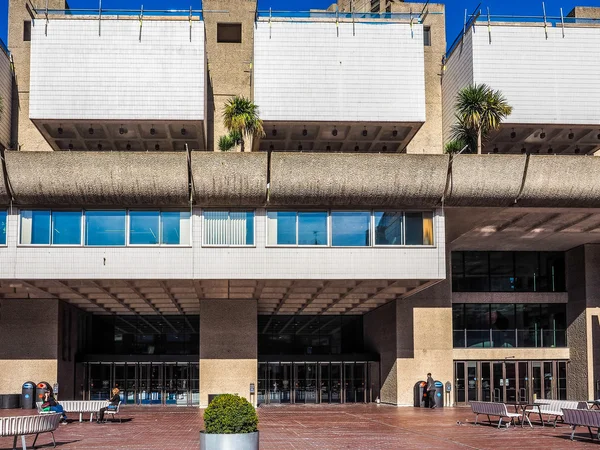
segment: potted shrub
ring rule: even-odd
[[[200,448],[204,450],[258,450],[259,446],[258,417],[254,407],[245,398],[231,394],[220,394],[209,405],[204,412],[204,420],[205,430],[200,432]]]

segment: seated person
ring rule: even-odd
[[[62,406],[57,403],[49,389],[44,392],[43,401],[41,407],[43,411],[51,411],[61,413],[62,416],[61,423],[66,424],[67,422],[67,417]]]
[[[121,400],[120,401],[119,389],[115,387],[112,390],[112,397],[108,400],[109,404],[107,406],[100,409],[98,414],[97,423],[102,423],[104,419],[104,415],[107,410],[116,410]]]

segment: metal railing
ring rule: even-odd
[[[195,17],[202,19],[204,12],[226,12],[224,11],[213,11],[195,10],[191,8],[186,10],[171,9],[161,10],[147,10],[142,7],[139,9],[116,9],[110,8],[106,9],[102,8],[78,8],[56,9],[32,8],[34,13],[42,16],[47,15],[86,16],[99,16],[103,15],[114,16],[150,16],[173,17],[180,17],[184,18]]]
[[[320,10],[304,11],[283,11],[259,10],[256,15],[257,19],[270,20],[314,19],[347,20],[359,19],[390,20],[409,23],[412,20],[417,23],[421,23],[421,15],[417,13],[400,13],[382,12],[378,13],[366,12],[345,12]]]

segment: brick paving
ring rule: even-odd
[[[294,449],[400,449],[539,449],[550,450],[600,448],[597,440],[591,443],[587,429],[578,430],[575,443],[569,441],[570,428],[566,425],[526,428],[515,427],[498,429],[488,425],[474,426],[474,417],[469,408],[451,408],[431,410],[369,404],[371,405],[339,405],[333,406],[315,405],[271,406],[259,408],[261,449],[277,450]],[[138,450],[199,449],[198,431],[202,428],[202,412],[196,408],[124,407],[122,411],[124,422],[99,425],[87,422],[79,423],[74,415],[69,416],[74,420],[56,430],[57,449],[134,449]],[[50,435],[42,435],[38,440],[38,448],[52,448]],[[0,450],[12,449],[12,439],[0,438]],[[0,416],[24,414],[22,410],[0,410]],[[27,442],[30,446],[34,437],[27,437]]]

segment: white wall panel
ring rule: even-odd
[[[2,111],[0,114],[0,144],[7,148],[10,146],[11,130],[12,98],[12,89],[13,77],[9,59],[6,53],[0,48],[0,97],[2,100]]]
[[[101,36],[98,35],[99,25],[98,20],[78,19],[50,19],[45,35],[45,21],[39,20],[32,29],[30,99],[30,118],[34,119],[179,120],[204,120],[205,77],[204,28],[203,22],[193,22],[191,37],[189,22],[176,20],[166,21],[144,20],[140,38],[140,24],[139,20],[107,19],[102,20]]]
[[[258,22],[254,34],[254,95],[263,120],[292,121],[369,121],[424,122],[425,116],[423,26],[414,24],[412,33],[409,25],[387,23],[369,24],[355,23],[355,35],[352,23],[339,23],[339,37],[333,22],[274,22],[270,25],[266,22]]]

